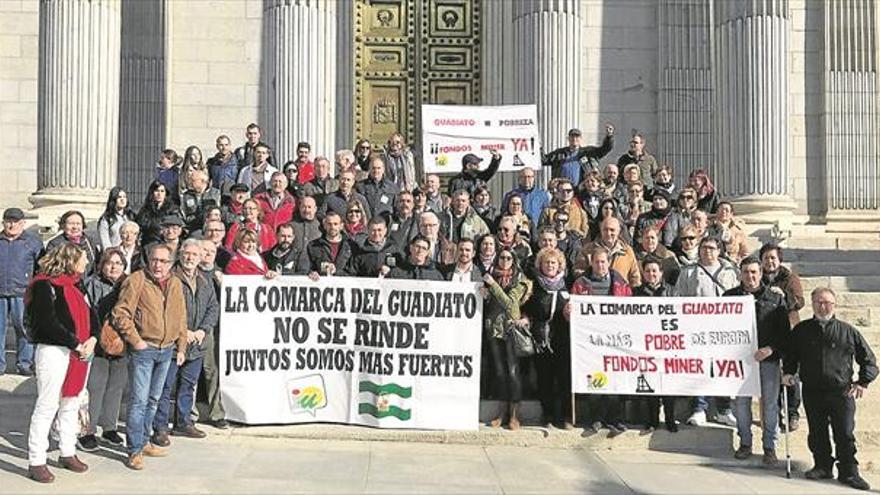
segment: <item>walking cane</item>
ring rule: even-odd
[[[789,444],[789,422],[787,389],[788,385],[783,384],[782,394],[783,398],[784,444],[786,460],[786,478],[791,479],[791,458]],[[780,359],[780,372],[784,376],[782,359]]]

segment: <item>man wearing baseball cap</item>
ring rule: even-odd
[[[468,153],[462,159],[462,171],[449,182],[448,189],[448,193],[451,197],[455,191],[461,190],[465,190],[472,196],[475,189],[480,186],[486,186],[488,181],[492,178],[499,168],[501,160],[501,156],[496,150],[491,150],[492,159],[488,167],[482,171],[478,170],[483,159],[474,154]]]
[[[569,179],[576,189],[589,170],[598,170],[598,161],[612,150],[614,143],[614,126],[608,123],[605,128],[606,135],[600,146],[582,146],[582,133],[580,129],[574,128],[568,131],[568,146],[557,149],[542,157],[542,165],[551,167],[551,173],[553,178],[563,177]]]
[[[16,367],[19,374],[28,376],[34,374],[34,348],[25,335],[23,319],[23,297],[32,276],[34,267],[43,245],[36,233],[24,231],[25,223],[23,210],[17,208],[9,208],[4,211],[2,220],[3,228],[0,238],[0,352],[0,376],[6,372],[6,362],[5,349],[7,322],[15,329],[17,346]]]

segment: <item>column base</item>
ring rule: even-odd
[[[826,232],[849,233],[880,233],[880,210],[829,210],[825,216],[826,228]]]
[[[34,215],[36,224],[42,227],[57,228],[57,222],[61,215],[70,210],[78,210],[89,220],[93,221],[98,219],[105,209],[109,191],[98,189],[90,190],[59,188],[42,189],[29,196],[28,201],[34,206],[27,214]]]
[[[750,195],[748,196],[741,196],[730,200],[734,207],[737,216],[743,218],[746,222],[765,223],[774,223],[778,222],[791,225],[794,221],[794,213],[797,208],[796,202],[790,197],[786,195]]]

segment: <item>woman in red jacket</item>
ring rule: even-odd
[[[237,222],[230,226],[226,239],[225,246],[228,249],[234,249],[234,242],[237,238],[239,231],[246,229],[254,231],[256,233],[259,245],[258,252],[265,252],[272,248],[276,242],[275,234],[271,227],[263,222],[263,211],[258,202],[254,199],[249,199],[243,202],[242,211],[244,215],[244,222]]]
[[[232,245],[234,252],[233,256],[227,265],[225,271],[226,274],[235,275],[263,275],[267,278],[274,278],[277,274],[273,271],[269,270],[267,265],[262,257],[258,248],[258,235],[255,231],[248,229],[243,229],[238,232]]]

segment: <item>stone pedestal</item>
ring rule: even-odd
[[[313,155],[324,155],[333,160],[332,155],[335,149],[336,112],[337,24],[337,2],[324,0],[266,0],[264,14],[265,43],[263,51],[267,73],[265,92],[268,106],[267,141],[274,149],[279,165],[296,157],[296,144],[301,141],[310,142]]]
[[[103,211],[109,191],[117,182],[121,13],[121,0],[42,0],[40,4],[38,130],[38,189],[29,199],[42,223],[54,220],[60,210],[80,209],[90,218]]]
[[[518,0],[509,4],[513,19],[513,40],[512,58],[506,62],[525,69],[513,71],[515,103],[526,104],[536,103],[543,147],[546,152],[566,144],[567,130],[579,126],[580,94],[582,76],[581,51],[582,42],[581,9],[581,0]]]
[[[788,0],[744,1],[715,1],[714,32],[715,101],[714,110],[716,147],[714,164],[709,166],[710,174],[724,197],[733,199],[739,214],[753,218],[760,217],[777,218],[791,215],[797,206],[791,197],[789,130],[789,4]]]

